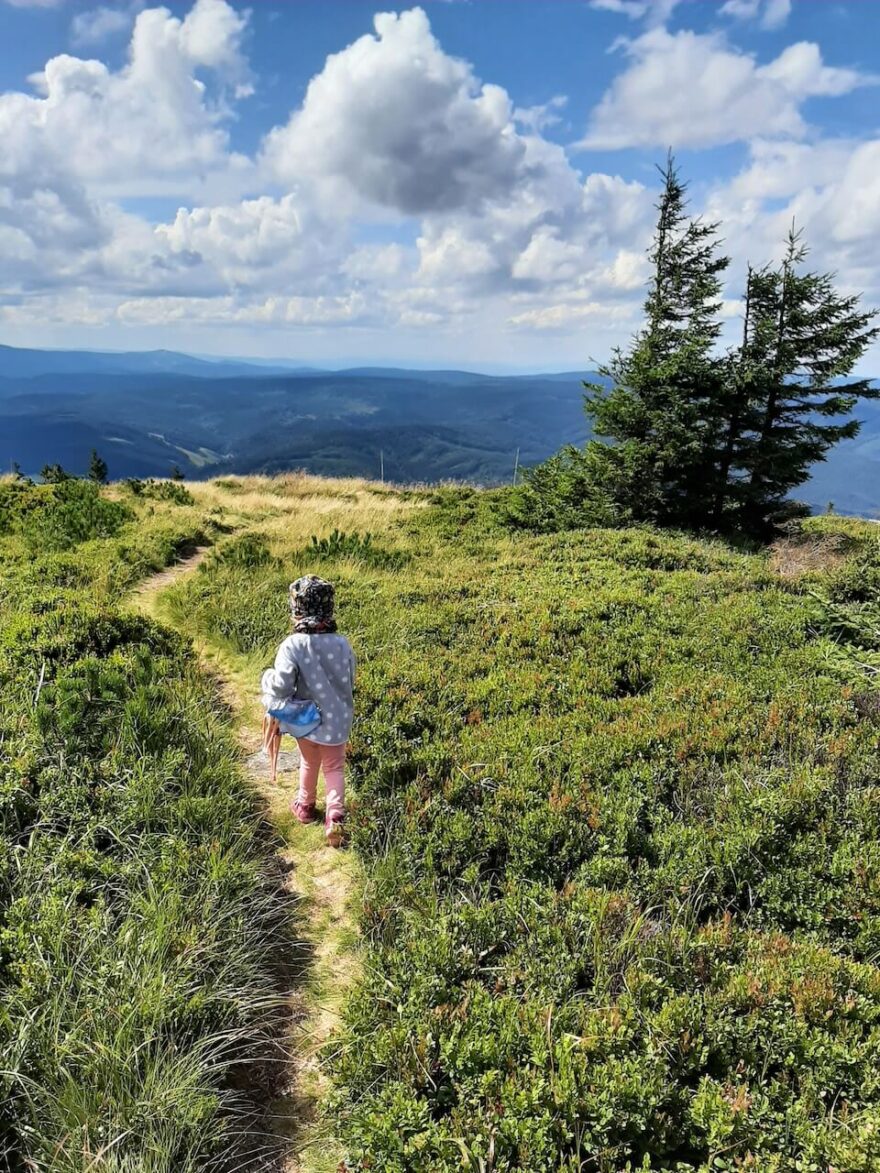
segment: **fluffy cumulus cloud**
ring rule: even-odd
[[[223,176],[246,170],[246,164],[229,153],[221,96],[229,86],[246,84],[247,67],[240,49],[245,19],[222,0],[198,0],[183,20],[162,9],[145,10],[135,18],[127,64],[115,72],[99,61],[64,55],[52,58],[32,81],[38,93],[10,92],[0,96],[0,134],[5,148],[0,156],[0,226],[6,290],[32,296],[37,289],[82,282],[98,290],[103,282],[117,289],[126,281],[159,287],[180,264],[147,222],[122,212],[112,197],[197,186],[211,171]],[[197,71],[215,76],[215,102]]]
[[[286,126],[269,134],[265,154],[267,163],[282,182],[306,177],[339,186],[366,202],[409,215],[472,207],[507,192],[523,175],[525,146],[514,126],[511,99],[500,86],[480,84],[467,63],[445,54],[432,34],[426,14],[420,8],[397,15],[388,13],[375,16],[375,35],[363,36],[343,51],[328,58],[324,69],[311,81],[302,108],[294,113]]]
[[[86,46],[99,44],[110,37],[128,31],[133,23],[134,11],[123,7],[100,6],[94,9],[83,10],[75,15],[71,24],[71,38],[76,46]]]
[[[198,0],[183,20],[173,17],[165,8],[145,9],[135,19],[127,64],[115,72],[98,60],[63,54],[49,60],[42,71],[31,79],[37,91],[34,96],[14,92],[0,96],[0,134],[5,146],[10,140],[48,162],[54,161],[81,181],[140,196],[158,182],[187,189],[210,169],[229,169],[228,136],[223,124],[228,111],[223,98],[225,86],[247,86],[247,68],[240,46],[246,19],[224,0]],[[198,73],[209,73],[216,83],[213,95]],[[5,160],[6,166],[17,167],[15,157]]]
[[[854,70],[825,64],[818,46],[807,41],[793,44],[764,66],[752,56],[729,45],[720,34],[699,34],[686,30],[675,33],[658,27],[622,44],[628,63],[593,112],[582,147],[604,149],[645,146],[707,147],[750,139],[759,135],[801,138],[808,129],[800,109],[808,98],[838,96],[878,80]]]
[[[731,181],[714,185],[704,202],[707,215],[724,223],[725,248],[737,259],[730,271],[729,293],[741,293],[746,260],[756,264],[780,260],[792,222],[802,231],[809,250],[809,263],[815,268],[836,273],[838,285],[847,292],[863,295],[867,304],[880,308],[880,138],[860,142],[847,139],[818,140],[811,143],[756,140],[750,147],[748,163]]]
[[[248,15],[225,0],[196,0],[187,12],[107,5],[75,13],[71,33],[77,43],[95,46],[128,30],[129,52],[121,68],[71,54],[51,58],[26,92],[0,94],[0,246],[4,260],[0,320],[17,327],[30,320],[138,331],[213,330],[229,343],[233,331],[319,334],[350,329],[360,337],[438,339],[435,354],[464,336],[493,338],[500,358],[515,339],[588,339],[597,358],[635,329],[645,281],[655,193],[642,169],[623,176],[589,168],[590,156],[560,145],[570,108],[562,94],[522,109],[507,90],[479,78],[469,63],[445,52],[422,9],[375,16],[373,30],[326,59],[297,106],[246,159],[232,151],[228,127],[256,83],[245,55]],[[738,175],[700,192],[699,209],[724,220],[728,250],[761,260],[771,256],[793,215],[821,245],[818,255],[853,284],[873,288],[880,265],[880,143],[822,139],[808,132],[801,106],[809,98],[839,96],[873,79],[824,61],[817,45],[799,41],[764,63],[734,47],[723,33],[670,32],[665,26],[676,0],[595,0],[592,5],[632,19],[616,78],[593,112],[586,140],[576,149],[710,145],[748,139],[748,161]],[[778,25],[787,6],[778,0],[727,0],[716,20]],[[173,195],[178,210],[156,220],[132,211],[127,196]],[[734,272],[728,311],[736,312]]]
[[[292,291],[316,293],[326,290],[338,277],[339,266],[347,252],[347,239],[332,222],[321,219],[307,203],[289,194],[279,198],[265,196],[233,204],[179,210],[172,223],[156,226],[154,247],[169,265],[209,272],[222,290],[270,289],[279,294]]]

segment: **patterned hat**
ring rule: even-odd
[[[307,575],[291,583],[289,587],[289,599],[296,632],[310,633],[335,632],[334,604],[335,592],[333,584],[314,575]]]

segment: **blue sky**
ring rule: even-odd
[[[247,7],[222,0],[97,5],[69,0],[0,0],[0,341],[19,345],[133,348],[160,346],[210,353],[286,356],[319,363],[376,362],[530,369],[581,366],[603,359],[637,327],[656,190],[655,166],[671,145],[690,184],[694,211],[720,219],[732,266],[723,310],[729,338],[736,333],[743,265],[772,259],[792,218],[805,229],[814,266],[836,270],[841,285],[880,305],[880,0],[427,0],[419,7],[393,9],[353,0],[258,1]]]

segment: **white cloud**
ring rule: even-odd
[[[330,58],[289,123],[269,136],[260,168],[237,164],[252,183],[274,179],[288,188],[286,194],[216,200],[179,209],[169,222],[155,225],[119,209],[110,199],[200,171],[227,173],[235,169],[218,108],[210,106],[195,76],[196,65],[231,78],[243,76],[239,45],[243,27],[221,0],[200,0],[182,22],[159,10],[145,10],[136,20],[128,66],[115,73],[100,62],[67,57],[50,60],[41,78],[46,97],[10,95],[0,101],[12,136],[7,158],[33,175],[36,160],[62,197],[55,204],[79,207],[79,218],[46,213],[42,258],[46,261],[50,228],[62,245],[78,225],[77,264],[50,264],[53,280],[72,288],[87,281],[90,291],[64,310],[47,295],[44,311],[68,322],[72,314],[158,329],[175,323],[317,327],[401,325],[411,329],[471,324],[512,296],[585,298],[591,288],[618,298],[629,290],[624,244],[642,246],[651,217],[652,195],[641,185],[603,174],[580,178],[561,147],[542,138],[541,130],[564,103],[559,97],[534,110],[516,112],[505,90],[476,81],[469,65],[444,54],[421,11],[376,19],[376,32]],[[394,223],[418,217],[418,232],[413,245],[356,243],[359,218],[378,215]],[[41,247],[16,236],[22,289],[40,270]],[[44,161],[61,159],[61,140],[78,143],[65,172],[49,172]],[[152,89],[170,80],[180,91],[152,99]],[[161,101],[169,101],[174,117],[155,117]],[[31,213],[32,231],[45,221]]]
[[[125,300],[118,307],[114,314],[121,322],[157,326],[177,322],[195,320],[203,324],[212,323],[231,325],[254,323],[303,326],[352,325],[364,323],[375,317],[364,295],[353,293],[338,297],[271,297],[243,301],[230,296],[204,299],[188,297],[156,297]]]
[[[708,217],[722,220],[726,250],[736,259],[729,274],[729,294],[738,295],[742,289],[746,260],[758,265],[780,260],[792,221],[802,232],[809,251],[808,264],[816,270],[836,273],[836,283],[847,292],[864,294],[868,305],[880,303],[880,138],[867,141],[830,140],[807,143],[776,143],[760,141],[752,145],[749,164],[731,182],[720,184],[711,192],[705,208]]]
[[[568,100],[565,95],[556,95],[545,103],[525,108],[518,108],[513,111],[513,120],[533,133],[539,133],[547,127],[560,123],[561,117],[558,112],[566,107]]]
[[[426,233],[417,240],[420,257],[419,276],[430,283],[458,282],[464,279],[487,276],[497,271],[500,264],[487,241],[480,239],[480,234],[470,233],[464,225],[448,225]]]
[[[116,73],[101,62],[62,54],[49,60],[43,71],[32,79],[43,95],[38,98],[19,93],[0,94],[0,136],[4,140],[5,164],[16,169],[15,144],[31,157],[41,156],[83,182],[112,188],[115,193],[146,194],[157,179],[185,190],[197,185],[210,170],[222,170],[241,162],[228,157],[228,136],[222,124],[227,112],[220,93],[213,101],[204,82],[195,76],[198,70],[211,72],[222,84],[241,85],[247,83],[247,68],[240,49],[246,19],[223,0],[198,0],[183,21],[171,16],[167,9],[147,9],[139,14],[134,24],[128,63]],[[11,157],[7,143],[14,142]]]
[[[277,199],[265,196],[235,204],[179,210],[172,223],[156,226],[155,245],[168,265],[211,272],[221,288],[241,291],[270,288],[277,293],[307,290],[315,294],[340,280],[340,266],[348,250],[345,230],[334,221],[321,219],[302,199],[289,195]]]
[[[612,262],[598,273],[597,285],[607,290],[610,295],[614,292],[626,293],[643,292],[650,276],[650,268],[645,250],[639,253],[625,248],[618,251]]]
[[[665,24],[682,0],[590,0],[590,7],[622,15],[632,20],[645,19],[651,24]]]
[[[729,46],[721,36],[683,31],[673,34],[659,27],[623,44],[631,63],[615,80],[593,112],[587,134],[580,146],[603,149],[643,146],[705,147],[749,139],[757,135],[802,137],[807,129],[799,108],[810,97],[840,95],[877,80],[853,70],[824,65],[818,46],[808,42],[795,43],[766,65],[758,65],[754,57]]]
[[[348,329],[386,349],[390,330],[415,357],[419,338],[440,354],[444,338],[473,338],[488,351],[503,337],[504,359],[542,344],[554,362],[603,353],[635,328],[648,272],[645,253],[654,219],[655,190],[615,174],[579,174],[563,148],[543,135],[565,104],[561,97],[519,110],[506,90],[480,82],[470,65],[443,52],[422,10],[376,17],[375,31],[327,59],[298,110],[268,136],[255,162],[232,154],[227,129],[234,102],[250,82],[244,51],[247,18],[222,0],[200,0],[180,19],[159,8],[137,15],[127,62],[120,68],[71,56],[53,57],[40,76],[42,95],[0,94],[0,254],[0,322],[23,331],[28,322],[108,331],[102,338],[189,339],[269,338],[326,338]],[[853,71],[827,67],[815,45],[795,43],[763,66],[716,35],[674,34],[654,26],[627,44],[622,72],[595,113],[590,135],[607,145],[708,144],[749,137],[749,163],[733,180],[717,185],[699,211],[723,220],[724,249],[759,263],[773,256],[793,215],[804,226],[818,266],[839,269],[842,283],[872,291],[880,282],[880,143],[814,139],[806,133],[800,106],[807,97],[839,95],[868,80]],[[160,224],[123,210],[121,196],[172,192],[184,205]],[[656,22],[659,6],[606,1],[635,18]],[[735,318],[741,271],[733,271],[723,312]],[[84,13],[96,38],[107,8]],[[763,0],[753,18],[764,19],[771,4]]]
[[[362,245],[354,248],[342,262],[341,271],[346,277],[357,283],[371,283],[393,281],[401,278],[412,266],[409,251],[398,242],[385,245]]]
[[[605,283],[623,241],[642,243],[652,215],[652,198],[642,185],[598,174],[582,181],[559,146],[544,139],[539,131],[564,103],[562,97],[529,111],[517,111],[504,89],[479,83],[468,64],[446,55],[433,36],[425,12],[416,9],[398,16],[382,15],[375,19],[375,35],[365,36],[331,58],[309,86],[303,105],[284,127],[269,134],[263,153],[264,165],[276,180],[319,191],[319,205],[331,204],[338,214],[419,216],[415,269],[401,251],[393,253],[387,304],[399,304],[399,291],[428,298],[429,304],[406,304],[407,322],[416,314],[455,316],[462,301],[472,308],[520,289],[578,289],[595,279]],[[368,273],[362,251],[357,260],[342,263],[342,272],[366,283],[380,276]]]
[[[341,52],[329,57],[321,73],[311,80],[303,106],[293,114],[288,124],[268,135],[264,153],[267,166],[278,180],[290,183],[309,178],[371,204],[408,215],[477,207],[481,201],[500,197],[522,179],[525,145],[514,125],[512,105],[506,91],[495,85],[481,85],[466,62],[447,56],[433,36],[425,12],[417,8],[399,15],[386,13],[375,16],[375,35],[365,35]]]
[[[115,35],[131,29],[134,18],[134,11],[123,7],[100,6],[96,8],[83,11],[76,14],[71,24],[71,37],[74,44],[80,46],[97,44]]]
[[[792,6],[792,0],[726,0],[720,10],[722,14],[741,20],[756,20],[760,27],[767,30],[776,29],[785,24],[791,12]]]
[[[628,320],[631,316],[631,310],[618,308],[612,310],[602,301],[593,301],[575,302],[577,301],[544,306],[511,316],[508,320],[508,326],[543,331],[558,331],[582,324],[586,321],[599,319],[605,321],[615,317],[619,320]]]
[[[813,143],[758,139],[749,143],[749,165],[726,186],[732,200],[741,204],[772,199],[776,200],[789,197],[807,188],[824,186],[837,180],[844,169],[857,144],[850,140],[819,140]]]

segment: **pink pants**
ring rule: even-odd
[[[300,755],[300,777],[298,801],[306,805],[315,805],[319,771],[323,768],[326,793],[326,820],[340,819],[344,813],[344,798],[345,792],[344,769],[347,748],[345,744],[333,745],[322,744],[306,738],[297,738]]]

